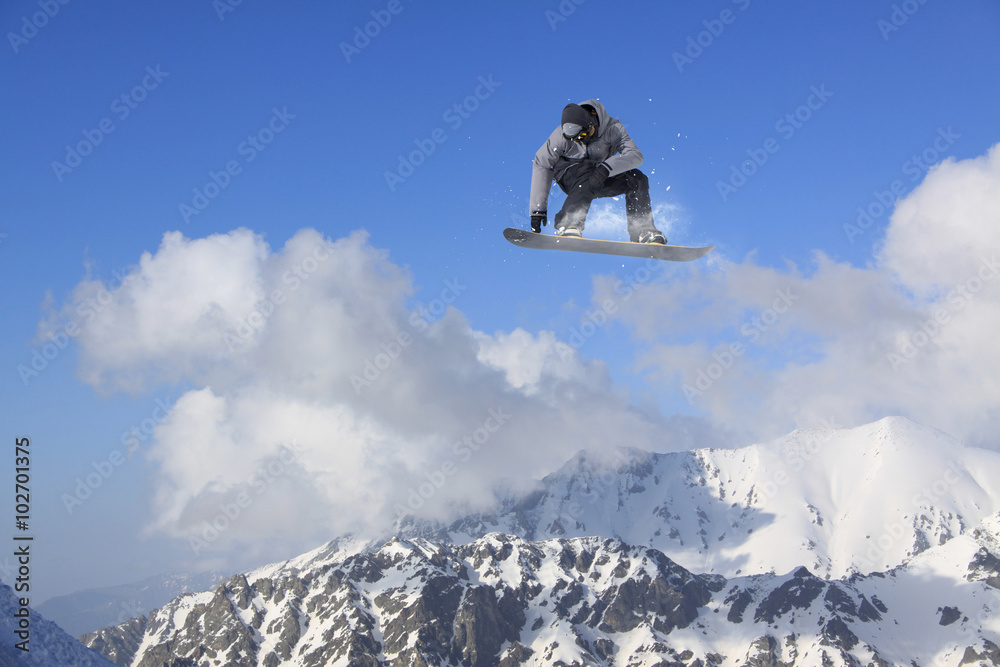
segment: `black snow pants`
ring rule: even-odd
[[[625,195],[627,227],[630,240],[636,243],[643,231],[656,231],[653,221],[648,177],[639,170],[635,169],[607,178],[602,185],[595,189],[590,187],[590,176],[600,163],[584,160],[556,168],[558,186],[567,194],[564,205],[554,218],[555,229],[568,228],[584,229],[584,223],[592,201],[597,198],[612,197]]]

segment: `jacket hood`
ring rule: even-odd
[[[599,126],[597,134],[600,134],[608,125],[611,119],[604,106],[604,105],[595,99],[591,99],[579,103],[580,106],[589,106],[594,108],[598,116]]]

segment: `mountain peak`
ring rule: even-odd
[[[655,454],[638,448],[626,446],[617,446],[608,450],[588,449],[579,450],[567,463],[547,477],[562,477],[576,475],[583,473],[599,473],[609,470],[618,472],[636,467],[645,465]]]
[[[802,565],[824,577],[885,570],[900,564],[929,547],[961,534],[1000,507],[995,481],[1000,478],[1000,454],[967,447],[940,432],[899,416],[852,428],[800,429],[774,441],[733,449],[703,449],[672,453],[652,453],[626,447],[579,452],[564,466],[544,478],[532,493],[505,500],[494,514],[469,516],[447,526],[418,521],[399,530],[402,535],[419,534],[461,543],[497,530],[534,540],[602,535],[653,547],[693,570],[731,576],[789,570]]]

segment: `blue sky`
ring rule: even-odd
[[[963,431],[922,407],[938,376],[902,378],[891,349],[868,352],[891,372],[871,397],[851,385],[870,361],[849,352],[900,334],[922,353],[904,362],[961,370],[963,362],[913,337],[943,303],[950,320],[986,306],[993,285],[947,301],[998,240],[978,222],[990,199],[967,216],[976,226],[920,227],[977,167],[999,139],[1000,6],[991,1],[765,3],[754,0],[703,2],[371,2],[280,6],[252,1],[96,4],[15,1],[0,7],[3,162],[0,270],[4,278],[0,391],[4,437],[30,436],[36,599],[178,569],[234,569],[293,554],[353,525],[318,521],[303,531],[251,530],[250,525],[357,510],[337,492],[337,473],[373,481],[421,479],[450,458],[426,443],[476,432],[499,397],[544,403],[573,424],[574,410],[619,427],[620,440],[650,447],[738,444],[800,426],[871,420],[892,412],[926,419],[975,444],[992,445],[988,418]],[[525,226],[531,157],[557,123],[563,104],[593,97],[623,121],[644,155],[654,205],[673,243],[718,247],[696,266],[648,266],[605,257],[520,250],[502,240],[504,226]],[[295,474],[312,483],[313,500],[269,491],[252,507],[262,515],[241,523],[205,551],[193,553],[187,536],[220,505],[211,494],[238,493],[240,484],[224,477],[198,481],[175,459],[206,470],[246,456],[269,461],[280,438],[242,450],[236,435],[229,455],[197,457],[179,441],[206,437],[194,416],[184,431],[176,401],[211,391],[233,404],[264,387],[269,407],[281,399],[351,415],[347,435],[379,431],[378,447],[360,440],[365,456],[294,459]],[[184,329],[157,336],[183,320],[183,307],[159,318],[151,293],[186,299],[172,281],[192,276],[204,282],[188,294],[190,303],[246,274],[233,290],[293,285],[279,278],[304,266],[311,303],[298,325],[264,317],[272,352],[228,365],[184,342]],[[314,366],[357,368],[394,350],[400,332],[419,340],[398,345],[411,393],[378,395],[377,407],[339,398],[336,392],[301,393],[309,377],[263,374],[290,351],[324,347]],[[551,431],[548,458],[501,457],[528,476],[544,474],[586,442]],[[71,513],[64,496],[129,443],[132,428],[143,436],[134,451]],[[484,455],[439,500],[485,502],[474,489],[504,480]],[[624,231],[624,203],[596,204],[590,235],[617,239]],[[960,259],[944,254],[929,278],[914,263],[966,234],[980,243]],[[338,349],[317,327],[334,301],[345,341]],[[810,375],[812,404],[784,401],[804,392],[789,378]],[[712,373],[728,371],[691,399],[700,372]],[[169,231],[182,234],[170,259],[160,246]],[[64,335],[81,317],[97,323],[80,336]],[[894,218],[898,196],[920,210]],[[247,317],[225,309],[228,332]],[[360,474],[391,459],[392,474]],[[165,291],[135,292],[138,276]],[[937,181],[927,178],[930,166],[948,160]],[[867,329],[870,313],[896,318]],[[332,264],[323,244],[343,241]],[[138,268],[145,252],[162,273]],[[859,207],[873,214],[853,233]],[[532,442],[526,417],[517,442]],[[643,287],[624,299],[627,281]],[[553,192],[550,220],[561,202]]]

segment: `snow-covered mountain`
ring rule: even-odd
[[[544,478],[535,493],[507,499],[496,513],[471,515],[447,525],[407,520],[397,533],[401,537],[421,537],[444,542],[462,543],[496,531],[534,540],[595,535],[619,538],[627,543],[654,547],[692,571],[732,576],[789,571],[803,565],[819,576],[837,578],[851,574],[887,571],[924,550],[963,533],[1000,509],[1000,453],[966,446],[940,432],[902,418],[889,418],[859,428],[799,430],[774,442],[735,449],[705,449],[664,455],[620,448],[612,457],[580,453],[560,470]]]
[[[901,419],[887,419],[861,428],[795,432],[773,443],[737,449],[658,454],[624,450],[607,460],[583,453],[543,481],[534,493],[506,499],[494,514],[468,516],[448,525],[406,520],[394,536],[372,542],[344,537],[300,557],[238,576],[211,591],[182,596],[144,617],[81,638],[122,667],[171,664],[283,666],[404,664],[453,665],[655,665],[741,667],[1000,665],[1000,454],[966,447],[938,432]]]
[[[394,539],[378,548],[307,571],[281,570],[268,577],[237,576],[214,591],[183,596],[145,618],[82,638],[87,645],[114,658],[117,664],[143,667],[168,664],[241,665],[316,667],[323,665],[656,665],[742,667],[770,665],[998,665],[1000,633],[1000,560],[974,537],[964,536],[928,550],[904,566],[887,573],[828,581],[802,568],[780,575],[756,575],[727,579],[718,575],[694,575],[656,550],[596,537],[531,542],[497,533],[460,546]]]
[[[98,653],[87,648],[57,625],[35,610],[28,607],[27,627],[22,626],[23,616],[15,616],[21,609],[18,597],[8,585],[0,583],[0,665],[14,667],[113,667],[113,663]],[[23,631],[23,636],[14,633]]]

